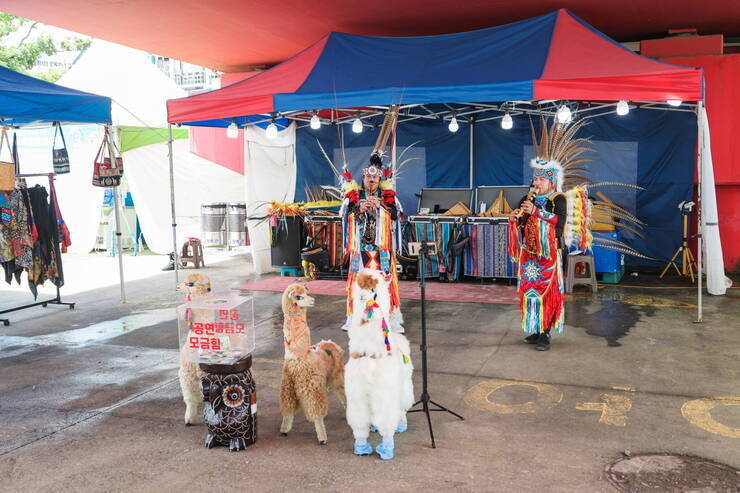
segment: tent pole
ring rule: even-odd
[[[172,125],[168,123],[168,146],[169,168],[171,203],[171,214],[172,232],[175,280],[175,290],[177,290],[179,279],[179,263],[177,243],[175,198],[174,183],[173,143],[172,129]]]
[[[696,323],[702,323],[703,300],[702,285],[703,281],[702,277],[703,261],[703,236],[702,191],[703,156],[704,134],[702,116],[703,101],[699,101],[696,107],[696,113],[698,129],[697,162],[698,171],[697,176],[697,316]]]
[[[116,235],[116,245],[118,257],[119,272],[121,299],[121,303],[126,304],[126,299],[124,283],[124,277],[122,255],[121,239],[119,203],[119,198],[118,196],[120,188],[117,186],[113,188],[114,209],[116,228],[115,237]],[[115,162],[114,146],[113,144],[116,134],[116,127],[111,125],[109,128],[110,130],[109,151],[111,159],[111,164]]]
[[[471,189],[473,188],[474,178],[474,128],[475,122],[472,116],[469,121],[469,134],[470,132],[469,141],[469,185]],[[475,214],[478,211],[474,211]]]

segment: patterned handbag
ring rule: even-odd
[[[104,136],[95,158],[92,185],[100,187],[116,187],[120,185],[121,180],[123,173],[123,160],[117,153],[117,149],[109,133],[108,127],[105,127],[105,131]]]
[[[70,173],[69,163],[70,164],[68,153],[65,140],[60,123],[54,121],[55,133],[52,146],[53,168],[56,174]],[[62,147],[58,148],[56,147],[58,135],[61,139]]]
[[[16,166],[13,159],[11,146],[7,134],[7,127],[3,127],[0,137],[0,191],[11,191],[15,189],[16,170]],[[7,145],[7,152],[10,157],[6,160],[2,158],[3,150]]]

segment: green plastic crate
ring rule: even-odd
[[[624,274],[624,266],[620,266],[619,270],[612,272],[603,272],[597,273],[597,279],[599,282],[611,284],[618,284],[620,281]]]

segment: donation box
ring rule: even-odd
[[[180,352],[185,360],[204,364],[231,365],[251,354],[255,347],[255,336],[253,306],[253,297],[234,294],[222,295],[215,294],[209,296],[199,297],[177,307]]]

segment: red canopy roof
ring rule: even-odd
[[[700,34],[740,35],[738,0],[558,0],[519,0],[507,2],[484,0],[469,0],[461,2],[446,2],[423,0],[398,0],[368,4],[343,0],[281,0],[272,2],[261,0],[63,0],[2,0],[2,11],[176,59],[229,72],[245,70],[251,66],[279,63],[328,32],[337,31],[368,35],[404,36],[431,35],[477,29],[541,15],[553,9],[553,5],[569,8],[610,36],[621,41],[634,41],[664,36],[670,28],[697,28]]]

